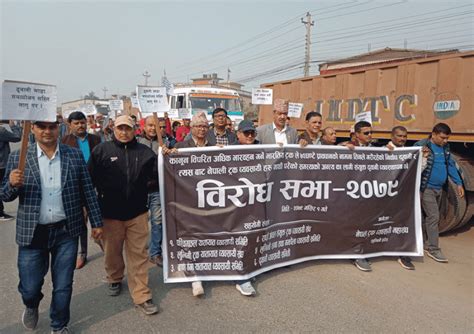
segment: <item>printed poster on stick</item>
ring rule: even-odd
[[[170,108],[167,97],[166,91],[166,87],[142,86],[137,86],[137,97],[139,102],[140,110],[142,114],[142,117],[145,117],[156,112],[159,117],[163,117],[165,112],[169,112]]]
[[[41,121],[53,122],[56,121],[57,93],[57,86],[45,84],[5,80],[2,85],[2,93],[1,102],[0,119],[7,120],[18,120]]]

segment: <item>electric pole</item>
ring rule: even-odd
[[[104,94],[104,99],[106,99],[106,94],[108,90],[105,86],[102,90],[103,90]]]
[[[311,55],[311,26],[313,26],[315,22],[311,20],[311,15],[308,11],[306,14],[306,21],[301,18],[301,22],[306,25],[306,40],[305,53],[304,74],[305,77],[309,76],[310,67]]]
[[[145,79],[145,84],[143,85],[147,86],[148,84],[148,78],[152,76],[151,75],[148,71],[146,71],[142,74]]]

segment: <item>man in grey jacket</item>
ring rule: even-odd
[[[288,114],[288,101],[283,99],[275,99],[274,103],[273,114],[273,123],[263,125],[257,128],[257,140],[262,144],[297,144],[297,130],[286,125],[286,122]]]
[[[7,163],[10,152],[10,142],[19,142],[21,139],[21,127],[17,125],[12,121],[2,121],[3,124],[0,127],[0,180],[4,178]],[[0,221],[6,221],[10,220],[14,218],[4,212],[4,206],[2,201],[0,201]]]

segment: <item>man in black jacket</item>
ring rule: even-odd
[[[112,141],[102,143],[95,148],[89,161],[89,169],[95,186],[98,192],[99,202],[104,220],[103,236],[105,257],[105,268],[107,275],[109,296],[117,296],[121,290],[121,282],[124,276],[123,246],[125,243],[125,255],[127,259],[127,265],[128,287],[134,303],[136,307],[148,315],[157,313],[158,309],[152,302],[151,292],[148,286],[148,270],[146,245],[149,231],[147,200],[148,192],[147,185],[153,178],[157,178],[156,165],[156,155],[151,149],[137,142],[134,136],[134,123],[131,117],[124,115],[118,117],[115,122],[114,137]]]

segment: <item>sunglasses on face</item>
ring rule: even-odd
[[[256,135],[255,131],[245,131],[241,133],[246,137],[252,136],[252,137]]]
[[[372,131],[365,131],[367,132],[362,132],[362,134],[367,135],[365,136],[372,134]]]

